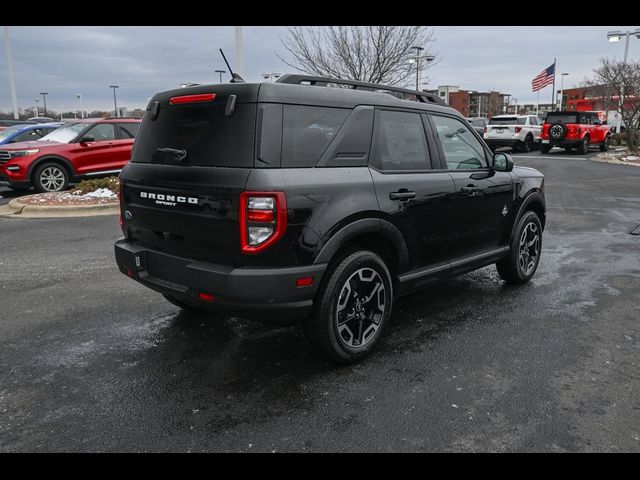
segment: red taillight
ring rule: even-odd
[[[487,126],[484,126],[483,133],[487,133]]]
[[[200,292],[198,295],[199,299],[203,301],[209,302],[213,302],[215,297],[211,294]]]
[[[516,125],[515,129],[515,133],[520,133],[522,129],[522,127],[517,127]]]
[[[192,103],[212,101],[216,98],[216,93],[206,93],[204,94],[198,94],[178,96],[170,98],[169,103],[172,105],[179,104]]]
[[[121,229],[124,233],[123,218],[122,211],[123,207],[122,198],[122,191],[123,187],[122,182],[121,180],[119,183],[118,193],[118,197],[120,212],[120,221],[119,219]]]
[[[241,193],[239,204],[239,225],[241,254],[255,254],[265,249],[283,236],[287,226],[287,216],[286,197],[284,192],[255,192],[247,191]]]
[[[296,287],[300,288],[301,287],[307,287],[312,285],[313,283],[313,277],[302,277],[297,279],[296,280]]]

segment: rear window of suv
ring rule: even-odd
[[[571,124],[578,123],[578,119],[576,114],[571,114],[549,113],[546,118],[545,123],[553,124],[556,123],[567,124]]]
[[[493,117],[489,122],[490,125],[522,125],[526,124],[526,117],[507,117],[497,118]]]
[[[255,125],[256,117],[256,103],[243,104],[239,102],[232,117],[225,116],[225,102],[215,103],[200,103],[180,105],[169,105],[163,104],[156,119],[152,120],[148,110],[137,136],[132,156],[132,163],[180,164],[202,166],[231,167],[253,167]]]

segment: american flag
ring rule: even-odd
[[[535,92],[545,87],[554,83],[555,73],[555,63],[550,66],[542,71],[542,72],[532,79],[532,91]]]

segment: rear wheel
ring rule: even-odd
[[[589,137],[587,134],[582,140],[579,145],[578,148],[578,152],[581,154],[586,154],[588,153],[589,143]]]
[[[533,138],[531,136],[527,136],[521,146],[521,151],[527,153],[531,151],[532,146],[533,142]]]
[[[497,270],[501,278],[508,283],[515,284],[523,284],[528,282],[533,276],[538,266],[541,252],[542,236],[542,229],[540,221],[536,213],[532,211],[528,211],[522,216],[517,225],[510,247],[510,251],[508,257],[501,261],[496,263]]]
[[[550,152],[551,148],[552,148],[550,144],[541,144],[540,149],[541,153],[545,154]]]
[[[327,273],[329,275],[318,293],[313,313],[305,320],[304,331],[310,343],[332,362],[343,364],[355,363],[368,355],[378,343],[389,320],[393,301],[393,294],[391,276],[385,263],[376,253],[369,251],[357,251],[339,259]]]
[[[69,180],[69,175],[65,167],[57,163],[51,162],[43,164],[36,169],[33,175],[33,184],[37,192],[54,192],[61,191],[67,188]]]
[[[601,152],[605,152],[608,151],[610,144],[610,140],[611,142],[610,136],[607,136],[604,142],[600,144],[599,148]]]

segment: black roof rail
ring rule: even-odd
[[[385,93],[390,92],[401,93],[407,96],[411,95],[416,97],[417,101],[424,103],[433,103],[445,106],[448,105],[436,95],[430,93],[407,89],[399,87],[383,85],[352,80],[313,76],[297,74],[285,74],[277,79],[275,83],[294,84],[298,85],[305,83],[315,86],[328,86],[328,84],[335,84],[351,86],[354,89]]]

